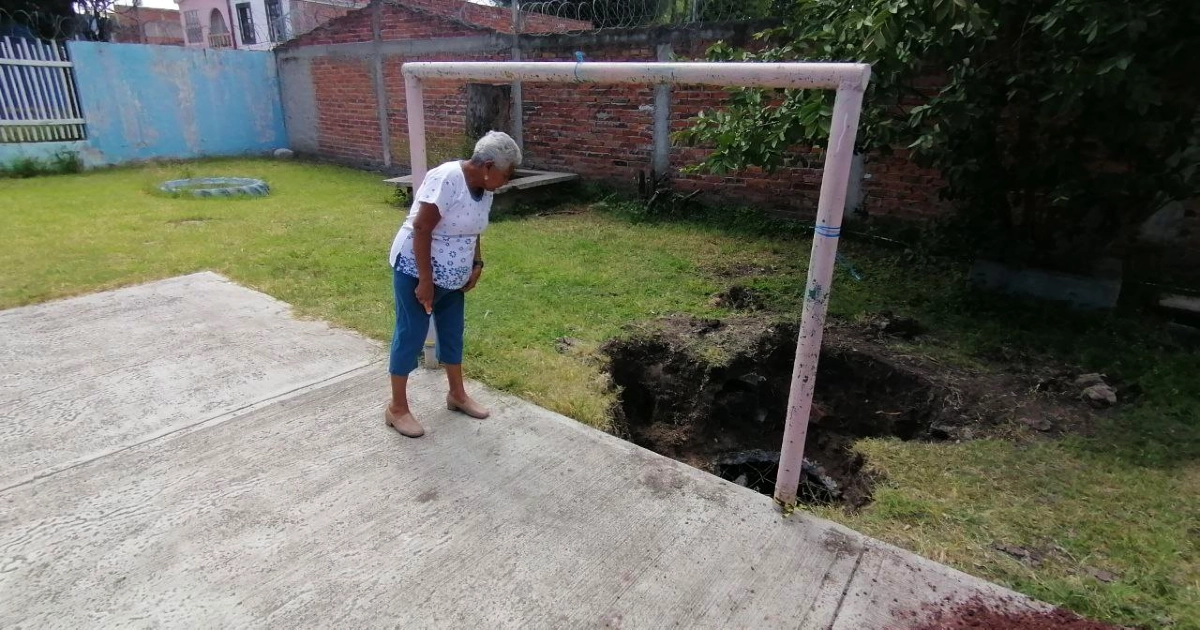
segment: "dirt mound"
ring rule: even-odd
[[[766,300],[762,293],[753,288],[739,285],[734,285],[714,296],[712,302],[715,307],[738,311],[754,311],[766,309]]]

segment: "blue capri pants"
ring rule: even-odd
[[[394,268],[393,279],[396,313],[394,334],[391,346],[389,369],[390,375],[405,376],[415,370],[428,333],[430,317],[415,296],[418,279]],[[464,324],[464,293],[460,290],[449,290],[435,285],[434,307],[432,316],[436,324],[436,351],[438,361],[443,364],[455,365],[462,364]]]

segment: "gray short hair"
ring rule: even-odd
[[[479,165],[489,161],[493,162],[496,167],[503,170],[521,165],[523,158],[522,152],[512,137],[505,133],[497,131],[489,131],[476,143],[471,160],[472,163]]]

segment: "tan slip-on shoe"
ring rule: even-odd
[[[448,394],[446,399],[447,409],[451,411],[458,411],[477,419],[486,419],[490,414],[489,410],[470,400],[464,402],[456,400]]]
[[[423,428],[410,413],[398,415],[394,414],[389,408],[385,408],[384,418],[387,425],[406,437],[415,438],[422,437],[425,433]]]

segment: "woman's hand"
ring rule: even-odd
[[[476,285],[482,273],[482,267],[476,267],[473,268],[468,281],[461,290],[465,293],[472,290]]]
[[[440,210],[436,205],[429,203],[422,203],[419,207],[413,226],[413,252],[418,270],[418,276],[419,280],[415,295],[417,299],[425,308],[427,314],[432,314],[435,292],[433,280],[432,257],[432,232],[440,222],[441,218]]]
[[[420,280],[415,291],[415,295],[419,303],[423,305],[428,315],[433,312],[433,306],[435,291],[433,282],[429,280]]]

